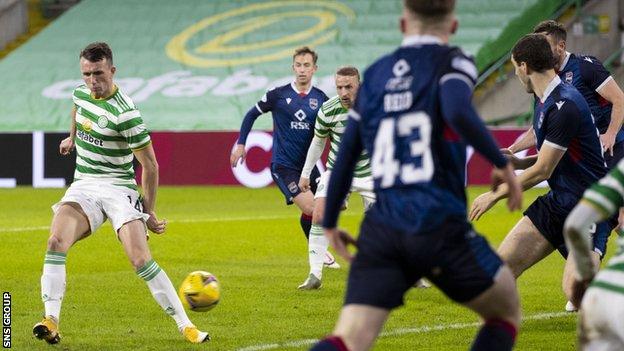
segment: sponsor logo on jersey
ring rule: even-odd
[[[294,116],[300,121],[301,121],[305,120],[307,116],[303,110],[299,109],[299,110],[295,112]]]
[[[92,123],[91,121],[87,119],[82,124],[84,130],[88,132],[90,132],[92,129]]]
[[[291,121],[291,126],[290,124],[291,129],[300,130],[309,130],[310,128],[309,123],[305,122],[303,122]]]
[[[98,146],[103,146],[103,140],[94,137],[88,133],[83,131],[78,130],[76,136],[80,139],[88,143]]]
[[[318,100],[314,98],[310,98],[309,101],[309,105],[311,109],[316,110],[318,107]]]
[[[293,100],[290,98],[286,98],[286,99],[287,104],[291,104],[289,103]]]
[[[97,123],[98,127],[102,128],[102,129],[107,127],[108,123],[108,120],[106,116],[102,115],[100,116],[99,117]]]
[[[573,72],[571,71],[565,73],[565,81],[568,83],[572,84],[573,80]]]
[[[405,75],[406,73],[410,71],[410,67],[406,60],[402,59],[398,61],[397,61],[393,67],[393,73],[396,77],[400,77]]]

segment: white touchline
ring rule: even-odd
[[[256,220],[292,219],[297,217],[292,215],[269,215],[265,216],[256,216],[234,217],[197,218],[179,219],[167,220],[168,223],[200,223],[223,222],[249,221]],[[49,226],[33,226],[31,227],[16,227],[0,228],[0,233],[20,232],[35,231],[45,231],[49,230]],[[347,213],[340,216],[343,217],[348,217],[361,216],[361,213]]]
[[[429,326],[425,326],[410,328],[402,328],[384,331],[385,332],[380,333],[380,337],[390,337],[409,334],[418,334],[438,331],[462,329],[477,327],[482,324],[479,322],[474,322],[472,323],[464,323],[444,324]],[[255,351],[272,350],[282,348],[290,348],[311,345],[318,341],[318,339],[301,339],[299,340],[287,341],[276,343],[254,345],[238,349],[237,351]],[[576,314],[568,312],[550,312],[531,315],[524,317],[523,320],[540,320],[570,316],[575,316]]]

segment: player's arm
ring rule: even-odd
[[[537,156],[534,164],[526,169],[524,172],[517,176],[517,178],[523,191],[529,189],[545,180],[549,179],[556,166],[565,153],[565,150],[548,145],[544,143]],[[469,220],[477,220],[486,212],[500,200],[509,196],[509,188],[504,183],[495,190],[487,192],[477,197],[472,204],[469,216]]]
[[[73,150],[75,146],[76,124],[76,109],[75,104],[71,111],[70,134],[67,138],[62,140],[59,146],[59,151],[61,155],[67,155]]]
[[[612,154],[616,136],[621,128],[624,117],[624,94],[613,78],[610,73],[599,60],[594,57],[588,56],[580,60],[580,72],[583,82],[589,87],[593,89],[606,100],[613,104],[610,122],[606,132],[600,136],[604,151],[608,151]]]
[[[329,128],[325,126],[324,121],[325,115],[321,108],[317,114],[315,126],[314,136],[308,149],[304,166],[299,181],[299,187],[305,192],[310,189],[310,177],[311,173],[321,156],[326,144],[328,133],[329,135]]]
[[[158,219],[154,211],[155,207],[157,191],[159,179],[159,170],[158,165],[152,144],[149,142],[148,144],[138,149],[133,150],[133,154],[141,165],[142,169],[142,182],[141,182],[143,201],[143,211],[150,216],[146,223],[148,228],[153,232],[159,234],[163,233],[165,231],[166,221]]]
[[[507,189],[511,189],[509,200],[507,204],[510,210],[515,210],[521,208],[522,197],[521,190],[515,177],[511,163],[501,153],[498,146],[478,115],[471,102],[472,92],[472,82],[465,78],[450,78],[445,80],[443,76],[439,94],[443,118],[459,135],[494,165],[496,169],[493,174],[495,188],[501,180],[508,185]]]
[[[315,133],[308,150],[304,167],[303,167],[299,182],[300,189],[304,192],[308,191],[310,188],[310,177],[311,173],[314,168],[316,163],[320,158],[322,154],[326,144],[326,138],[319,136]]]
[[[524,150],[526,150],[536,145],[536,141],[533,126],[529,126],[531,127],[526,131],[511,145],[506,149],[510,154],[514,154]]]
[[[521,174],[518,177],[523,190],[529,189],[543,181],[549,179],[552,173],[567,150],[568,146],[580,127],[581,116],[580,112],[574,103],[566,100],[562,105],[552,112],[548,119],[548,126],[546,126],[546,138],[539,151],[534,164],[529,167]],[[494,205],[497,201],[508,196],[509,191],[504,184],[496,190],[485,193],[476,198],[472,205],[469,216],[470,220],[477,220]]]
[[[605,134],[601,135],[601,139],[604,149],[609,151],[612,156],[613,154],[613,147],[617,133],[622,129],[622,124],[624,120],[624,93],[612,77],[609,77],[607,81],[597,90],[598,94],[602,96],[606,100],[612,103],[612,108],[610,122]]]
[[[363,149],[359,127],[360,115],[355,111],[351,109],[345,131],[342,137],[336,161],[329,181],[323,221],[323,226],[325,229],[325,233],[336,252],[348,261],[352,260],[352,255],[347,250],[345,240],[341,235],[337,228],[338,219],[343,202],[351,186],[355,166],[360,155]]]
[[[262,114],[271,111],[275,90],[268,90],[265,94],[260,101],[259,101],[252,107],[247,112],[244,117],[240,128],[239,137],[236,145],[230,156],[230,162],[232,167],[236,167],[239,162],[243,162],[246,156],[245,145],[248,136],[256,119]]]

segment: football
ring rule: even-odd
[[[220,299],[220,286],[216,277],[211,273],[203,271],[194,271],[187,275],[180,287],[178,292],[181,300],[185,308],[193,311],[202,312],[210,310],[216,306]]]

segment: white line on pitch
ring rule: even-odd
[[[250,221],[255,220],[264,220],[287,219],[296,218],[296,215],[269,215],[265,216],[256,216],[234,217],[208,218],[196,218],[184,219],[168,220],[168,223],[199,223],[222,222]],[[20,232],[31,231],[47,231],[50,226],[33,226],[31,227],[0,228],[0,233]],[[348,213],[340,215],[343,217],[348,217],[359,216],[362,214],[356,213]]]
[[[428,333],[438,331],[463,329],[477,327],[481,325],[480,321],[471,323],[458,323],[416,327],[412,328],[402,328],[385,331],[380,334],[380,337],[389,337],[410,334],[415,334]],[[238,349],[238,351],[257,351],[272,350],[282,348],[291,348],[311,345],[318,341],[318,339],[299,339],[301,340],[296,340],[277,343],[253,345],[251,346]],[[527,316],[523,318],[524,321],[533,320],[540,320],[570,316],[574,316],[575,314],[567,312],[550,312],[548,313],[543,313]]]

